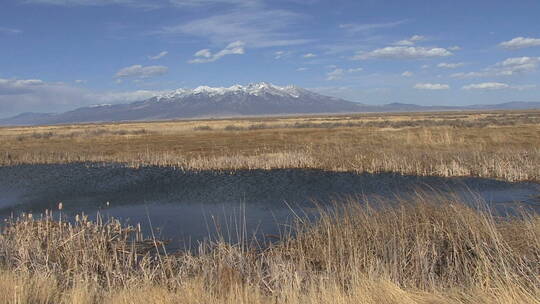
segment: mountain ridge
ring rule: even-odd
[[[216,87],[202,86],[192,89],[177,89],[160,94],[148,99],[125,104],[108,104],[83,107],[62,113],[24,113],[5,119],[0,119],[0,125],[37,125],[79,123],[162,120],[197,118],[275,115],[310,114],[327,114],[373,112],[402,112],[425,111],[517,109],[540,109],[540,102],[509,102],[500,104],[488,105],[454,106],[425,106],[396,102],[383,105],[370,105],[322,95],[303,88],[292,85],[286,86],[278,86],[264,82],[245,85],[236,85],[229,87]]]

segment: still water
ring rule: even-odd
[[[481,178],[450,178],[409,176],[389,173],[379,174],[361,174],[295,169],[263,170],[243,170],[232,172],[204,171],[189,171],[157,167],[129,168],[120,165],[80,164],[60,165],[26,165],[0,168],[0,218],[23,212],[42,213],[45,209],[54,210],[60,201],[64,204],[63,214],[72,215],[84,212],[90,216],[115,217],[132,224],[141,223],[147,233],[152,232],[161,238],[170,239],[174,247],[189,248],[206,239],[215,239],[218,235],[234,243],[240,238],[252,238],[261,241],[278,236],[287,231],[294,218],[316,215],[316,204],[323,207],[350,197],[375,201],[381,199],[396,201],[396,196],[406,198],[420,191],[445,195],[451,194],[466,202],[473,204],[483,201],[500,214],[511,211],[517,206],[540,211],[540,185],[535,183],[513,183]]]

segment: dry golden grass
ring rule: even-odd
[[[0,238],[0,303],[359,303],[531,303],[540,304],[540,215],[524,214],[517,217],[495,218],[486,210],[477,210],[445,197],[420,196],[411,201],[362,203],[351,201],[326,210],[316,223],[300,222],[277,243],[265,248],[253,248],[247,244],[205,243],[195,252],[167,253],[160,241],[143,239],[137,227],[125,227],[115,220],[92,222],[82,216],[71,221],[55,221],[50,215],[37,219],[26,216],[6,223]],[[160,165],[195,170],[217,170],[291,168],[315,168],[338,171],[367,172],[391,172],[420,175],[489,177],[513,181],[540,181],[540,111],[517,111],[484,113],[439,113],[286,117],[219,120],[0,128],[0,166],[23,164],[80,162],[120,162],[130,166]]]
[[[303,168],[315,168],[338,171],[369,172],[393,172],[407,174],[449,176],[475,176],[504,179],[511,181],[540,181],[540,111],[469,113],[435,113],[305,117],[259,118],[250,119],[80,125],[15,128],[0,128],[0,165],[9,165],[31,163],[58,163],[88,161],[101,162],[121,162],[133,166],[149,165],[170,166],[193,169]]]
[[[90,222],[82,218],[70,224],[54,221],[49,217],[35,219],[24,217],[10,222],[0,237],[0,303],[332,303],[540,303],[540,216],[527,214],[513,218],[496,218],[483,209],[473,209],[447,197],[428,197],[420,195],[413,200],[396,202],[377,202],[377,209],[353,200],[325,212],[317,223],[298,222],[291,234],[284,234],[279,242],[267,248],[255,248],[242,244],[232,245],[220,242],[202,245],[197,253],[183,252],[167,255],[158,243],[152,251],[146,246],[141,247],[126,235],[138,232],[115,222]]]

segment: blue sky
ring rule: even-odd
[[[92,104],[125,102],[147,98],[156,92],[178,88],[189,88],[201,85],[220,86],[265,81],[280,85],[294,84],[322,93],[368,104],[399,102],[433,105],[453,105],[494,103],[512,101],[540,101],[540,0],[505,1],[497,0],[455,1],[294,0],[3,0],[0,6],[0,118],[24,112],[56,112]]]

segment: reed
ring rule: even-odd
[[[148,165],[171,166],[193,170],[219,170],[297,168],[313,168],[333,171],[366,172],[391,172],[405,174],[443,176],[474,176],[512,181],[540,181],[540,125],[538,119],[540,111],[522,112],[476,113],[435,113],[368,116],[343,116],[264,118],[237,120],[221,120],[54,126],[19,128],[0,128],[0,166],[28,164],[86,162],[113,162],[135,167]]]
[[[290,232],[282,235],[280,241],[265,247],[255,247],[244,244],[230,244],[220,241],[201,244],[197,251],[167,253],[156,239],[144,239],[135,227],[124,226],[114,219],[91,221],[82,216],[68,222],[48,213],[38,218],[26,216],[8,221],[0,238],[0,302],[5,303],[540,303],[540,218],[538,214],[523,212],[518,215],[501,218],[493,216],[487,208],[467,206],[448,196],[429,196],[420,194],[414,198],[375,202],[352,200],[337,203],[333,208],[321,207],[319,219],[312,222],[300,219]]]

